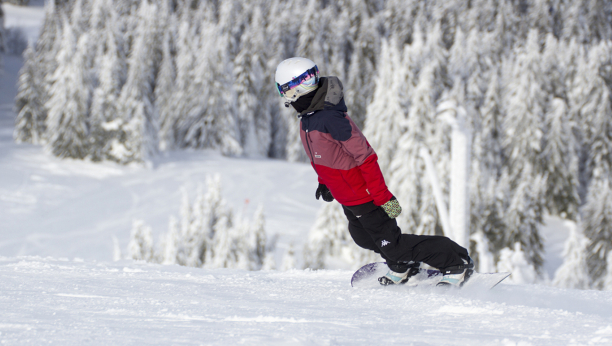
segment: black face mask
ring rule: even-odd
[[[316,93],[316,90],[305,95],[300,97],[295,101],[291,103],[291,105],[298,113],[302,113],[305,110],[311,105],[312,101],[313,100]]]

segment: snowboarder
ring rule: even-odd
[[[408,278],[418,272],[418,266],[422,262],[439,269],[444,274],[439,286],[461,286],[473,271],[473,263],[466,250],[447,237],[406,234],[402,234],[395,219],[402,212],[399,202],[388,189],[377,161],[377,155],[362,133],[349,116],[344,100],[342,82],[336,77],[319,77],[319,70],[314,62],[306,58],[294,57],[281,62],[274,73],[278,93],[284,98],[286,107],[292,106],[297,112],[300,119],[300,135],[304,148],[317,175],[319,184],[315,194],[316,199],[322,198],[327,202],[337,200],[342,206],[348,221],[348,231],[357,245],[380,254],[387,262],[390,271],[378,280],[383,285],[401,284],[407,282]]]

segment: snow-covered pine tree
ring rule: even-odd
[[[234,80],[238,105],[238,115],[241,144],[246,155],[256,157],[264,157],[268,155],[271,139],[271,120],[270,113],[267,107],[270,90],[261,84],[265,79],[266,68],[265,53],[266,41],[262,15],[259,7],[255,7],[252,11],[251,18],[242,37],[241,47],[234,61]]]
[[[65,14],[65,8],[67,3],[56,4],[54,0],[45,2],[45,15],[38,39],[35,45],[34,61],[33,63],[36,68],[34,70],[35,74],[33,87],[39,96],[38,101],[29,105],[36,113],[40,115],[40,121],[45,122],[48,111],[45,105],[49,99],[50,84],[53,84],[53,76],[58,64],[56,58],[62,44],[62,20],[61,16]],[[46,142],[46,129],[43,125],[43,132],[39,138],[43,140],[38,143]],[[15,109],[18,114],[25,105],[25,104],[20,105]]]
[[[152,42],[154,20],[157,9],[156,5],[149,3],[145,0],[140,3],[137,14],[138,22],[134,35],[131,49],[127,63],[128,67],[126,82],[120,92],[118,114],[122,121],[118,140],[113,141],[109,154],[111,159],[121,163],[138,162],[144,162],[149,160],[150,156],[156,153],[158,145],[157,139],[158,129],[158,116],[152,101],[152,86],[154,75],[154,49]]]
[[[437,220],[437,213],[430,186],[426,179],[424,164],[419,154],[420,149],[425,146],[429,150],[436,161],[443,161],[438,155],[441,151],[439,144],[432,148],[427,147],[428,132],[432,127],[428,124],[435,115],[435,103],[433,94],[435,74],[438,64],[432,61],[419,71],[418,83],[412,93],[407,119],[403,126],[407,129],[399,139],[397,143],[397,148],[392,159],[388,174],[390,178],[388,181],[389,187],[402,205],[403,211],[397,220],[400,226],[405,232],[430,235],[436,234],[435,220]],[[438,170],[438,176],[443,177],[447,176]]]
[[[151,261],[154,257],[154,252],[152,236],[150,227],[146,226],[142,220],[134,220],[133,222],[128,249],[128,257],[134,260]]]
[[[386,28],[386,30],[390,35],[394,35],[397,39],[399,44],[403,45],[412,43],[414,38],[413,33],[414,26],[413,25],[415,17],[418,12],[419,1],[415,0],[387,0],[385,6],[388,10],[390,8],[394,10],[382,12],[383,22]],[[358,6],[362,6],[363,1],[354,0],[350,3]]]
[[[548,163],[544,166],[547,177],[547,185],[545,198],[547,207],[552,214],[565,216],[572,219],[576,217],[579,204],[578,188],[579,184],[578,157],[578,146],[573,131],[573,125],[568,116],[568,108],[564,99],[554,97],[545,115],[545,123],[548,130],[543,150],[544,160]]]
[[[502,173],[502,164],[504,160],[504,155],[501,144],[502,118],[501,109],[501,99],[498,72],[492,70],[489,83],[484,97],[482,106],[478,109],[479,116],[478,126],[474,134],[472,157],[471,194],[472,205],[471,210],[471,232],[475,235],[482,232],[486,239],[489,250],[497,252],[505,245],[499,243],[506,232],[502,218],[505,207],[503,184],[499,184]],[[475,242],[480,246],[486,243],[482,240]]]
[[[296,52],[296,56],[308,58],[316,63],[322,75],[328,75],[327,67],[328,61],[323,50],[323,30],[319,29],[329,24],[322,21],[326,18],[321,15],[323,4],[321,0],[307,0],[307,4],[301,16],[301,25],[299,31]]]
[[[35,53],[34,46],[30,43],[24,54],[24,64],[20,71],[18,83],[18,93],[15,102],[15,108],[18,112],[15,122],[14,138],[17,143],[24,143],[41,144],[45,130],[45,119],[43,111],[43,105],[40,104],[41,98],[39,87],[42,82],[36,79],[41,77],[38,72],[35,65]]]
[[[591,176],[590,184],[585,204],[582,210],[582,225],[584,234],[590,242],[587,248],[589,274],[595,288],[604,288],[606,271],[610,271],[606,262],[612,249],[612,190],[612,154],[610,150],[612,142],[612,101],[609,86],[604,84],[604,77],[608,78],[612,77],[606,74],[604,69],[598,69],[590,68],[593,72],[598,71],[596,75],[592,74],[598,87],[591,94],[581,111],[589,115],[585,122],[590,151],[587,163]],[[610,52],[603,43],[593,49],[592,53]],[[596,54],[590,54],[588,59],[593,60],[600,58],[607,59],[610,57],[601,57]],[[593,66],[601,66],[599,62],[591,61]]]
[[[610,255],[612,248],[612,190],[609,171],[600,176],[600,172],[596,171],[590,186],[586,204],[582,207],[582,220],[580,226],[584,234],[589,241],[586,251],[588,271],[593,288],[603,289],[605,284],[606,273],[612,269],[607,266],[607,260]]]
[[[180,116],[178,125],[180,133],[184,133],[184,146],[196,148],[215,148],[226,154],[239,154],[243,151],[239,141],[239,134],[236,119],[235,93],[232,81],[232,64],[229,58],[229,34],[221,32],[218,28],[211,23],[203,22],[201,29],[197,50],[192,59],[187,58],[187,64],[190,60],[194,62],[192,80],[183,81],[184,76],[190,74],[183,72],[182,60],[178,62],[177,88],[179,93],[187,89],[186,101],[182,108],[183,112]],[[193,46],[187,37],[185,53],[190,55]],[[210,11],[205,8],[203,11]]]
[[[284,271],[285,271],[298,268],[297,267],[297,265],[296,261],[294,248],[292,244],[290,244],[289,247],[283,256],[281,265],[279,269],[279,270]]]
[[[111,4],[106,15],[104,27],[99,32],[103,38],[97,49],[100,56],[97,60],[98,72],[97,78],[98,84],[93,92],[90,122],[91,146],[89,155],[93,161],[104,160],[111,158],[110,152],[113,146],[117,146],[120,139],[122,119],[118,116],[118,101],[121,89],[127,69],[121,33],[117,31],[118,19],[113,7],[109,0],[96,0],[97,4],[105,1],[107,5]]]
[[[200,267],[204,264],[206,252],[210,247],[210,238],[213,232],[212,227],[215,221],[215,212],[218,206],[218,203],[222,203],[220,193],[219,177],[211,178],[207,178],[207,193],[205,194],[202,186],[199,186],[193,205],[190,205],[187,195],[187,191],[183,188],[183,204],[181,210],[182,222],[181,261],[185,266]]]
[[[268,2],[264,2],[262,8],[267,10],[261,13],[267,18],[265,30],[265,34],[269,47],[266,51],[266,69],[264,85],[270,85],[270,88],[263,88],[267,93],[267,105],[271,121],[271,143],[269,156],[277,158],[287,158],[288,141],[290,140],[289,132],[294,115],[293,110],[284,107],[278,94],[275,90],[274,73],[276,66],[283,60],[291,55],[288,51],[293,51],[296,41],[298,27],[292,25],[291,8],[293,1],[288,1],[284,2],[272,2],[267,6]]]
[[[263,206],[260,205],[255,212],[252,223],[249,225],[248,232],[244,240],[246,240],[247,250],[251,270],[256,270],[261,269],[264,264],[266,253],[266,245],[265,219]]]
[[[208,250],[205,263],[206,267],[213,268],[233,268],[237,266],[238,262],[237,241],[237,229],[235,229],[232,220],[231,215],[222,215],[213,226],[213,231],[214,235],[211,241],[214,245],[210,252]]]
[[[155,105],[158,111],[160,120],[159,139],[159,149],[163,151],[169,150],[175,147],[176,143],[175,134],[175,124],[173,116],[173,102],[172,98],[176,87],[176,70],[174,65],[174,61],[171,50],[172,38],[171,33],[165,32],[162,44],[162,59],[161,64],[156,81],[156,86],[154,91],[155,101]]]
[[[537,31],[531,30],[524,47],[520,48],[515,60],[512,64],[510,75],[505,76],[509,81],[504,99],[505,103],[504,108],[506,115],[504,123],[504,149],[508,156],[508,166],[513,179],[525,178],[522,172],[527,168],[531,173],[536,174],[542,172],[541,154],[542,150],[544,109],[546,100],[543,86],[540,48]]]
[[[364,128],[364,133],[372,147],[376,150],[379,165],[383,172],[387,172],[391,163],[392,156],[396,149],[397,142],[405,129],[404,123],[406,116],[406,112],[402,104],[402,96],[410,96],[411,82],[407,81],[405,67],[401,60],[400,52],[396,42],[392,37],[391,41],[383,41],[381,49],[381,56],[378,67],[375,89],[373,99],[367,109],[367,115]]]
[[[192,95],[191,89],[196,87],[202,77],[194,74],[198,44],[199,39],[195,32],[195,28],[191,26],[186,15],[179,18],[177,39],[176,40],[176,73],[175,86],[171,93],[171,103],[170,112],[163,116],[163,133],[166,137],[170,136],[167,132],[172,131],[175,144],[178,147],[186,147],[185,137],[190,125],[189,116],[188,116],[196,101],[195,95]],[[208,94],[196,94],[200,97],[204,97]]]
[[[612,99],[611,87],[612,89],[612,63],[609,58],[612,53],[612,44],[609,42],[601,42],[596,46],[590,49],[588,59],[588,63],[587,78],[591,78],[589,87],[586,91],[588,96],[585,99],[580,111],[583,116],[583,126],[586,139],[590,149],[587,161],[588,172],[593,172],[594,179],[597,175],[594,171],[599,169],[599,175],[604,177],[606,173],[612,172],[612,153],[609,149],[612,145]]]
[[[540,48],[537,31],[531,30],[524,46],[520,48],[514,62],[506,61],[504,65],[512,70],[506,70],[504,77],[510,79],[504,97],[504,110],[506,115],[503,124],[503,147],[506,158],[505,167],[508,171],[509,184],[512,194],[510,206],[504,217],[506,227],[505,242],[497,246],[510,247],[519,242],[529,261],[539,273],[542,263],[542,245],[537,226],[541,224],[544,203],[543,199],[544,189],[542,185],[546,183],[542,158],[544,108],[546,99],[543,87]]]
[[[546,193],[546,206],[549,211],[556,215],[562,214],[571,219],[576,219],[580,199],[578,191],[580,185],[579,176],[579,160],[580,138],[575,135],[579,126],[571,115],[570,107],[568,107],[565,81],[566,73],[563,63],[563,56],[559,56],[559,51],[567,51],[564,42],[560,42],[550,33],[546,36],[546,40],[542,57],[542,67],[546,76],[543,80],[543,88],[548,98],[544,121],[544,129],[545,127],[543,152],[544,170],[548,177]]]
[[[87,54],[87,42],[89,38],[87,34],[82,35],[77,44],[72,28],[68,21],[64,20],[62,39],[62,46],[57,55],[57,68],[51,78],[53,83],[49,90],[50,97],[45,106],[49,110],[46,125],[48,136],[47,149],[56,156],[83,159],[88,155],[88,126],[87,119],[89,110],[90,90],[91,84],[86,80],[87,74],[85,63],[85,58]]]
[[[348,77],[345,83],[345,100],[351,117],[355,122],[358,127],[363,128],[366,120],[367,108],[371,101],[374,93],[375,81],[374,77],[376,74],[378,63],[378,58],[381,47],[381,36],[377,30],[381,22],[380,17],[371,15],[367,9],[362,3],[364,1],[352,0],[351,6],[359,10],[352,13],[351,24],[351,28],[354,30],[352,42],[353,51],[350,57],[350,61],[348,69]]]
[[[586,254],[586,249],[589,242],[580,229],[572,222],[566,221],[570,233],[564,244],[563,256],[564,260],[562,265],[556,270],[553,282],[553,286],[576,289],[587,289],[590,285],[590,281],[588,273]]]
[[[229,61],[233,61],[240,49],[241,41],[245,32],[247,24],[249,18],[248,13],[249,7],[253,10],[259,9],[259,4],[255,1],[250,1],[250,6],[241,6],[240,1],[232,0],[226,0],[217,4],[215,8],[217,20],[216,25],[219,31],[222,35],[226,35],[225,39],[227,44],[226,51],[227,57]]]
[[[543,241],[539,233],[539,227],[542,223],[543,208],[544,204],[542,199],[546,181],[541,175],[537,175],[535,179],[524,179],[518,181],[518,185],[513,188],[511,194],[511,199],[503,216],[503,220],[506,232],[502,234],[501,243],[496,244],[498,247],[503,246],[510,248],[516,244],[520,245],[521,250],[525,255],[526,260],[540,274],[543,263]],[[531,175],[527,166],[525,173]]]
[[[520,244],[517,241],[512,248],[506,247],[500,251],[500,258],[497,264],[497,272],[508,272],[512,273],[509,281],[519,284],[534,284],[538,278],[539,274],[534,268],[531,262],[523,251]]]
[[[321,15],[326,18],[322,22],[328,25],[325,29],[321,28],[323,32],[323,40],[328,43],[324,47],[324,53],[328,60],[327,70],[326,74],[332,76],[336,76],[345,84],[351,51],[350,40],[350,13],[342,8],[343,4],[331,2],[327,6]]]

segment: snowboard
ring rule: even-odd
[[[378,278],[385,275],[389,271],[385,261],[366,264],[354,273],[351,280],[351,286],[361,288],[378,288],[383,287],[378,283]],[[468,281],[462,287],[462,289],[470,287],[491,289],[511,275],[507,272],[497,273],[480,273],[474,272]],[[438,270],[434,268],[425,268],[421,267],[418,274],[411,277],[406,284],[400,285],[411,287],[435,287],[442,277],[442,273]]]

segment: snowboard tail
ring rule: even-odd
[[[351,282],[351,287],[368,288],[376,288],[381,287],[378,281],[378,277],[384,276],[389,270],[385,262],[368,263],[356,271],[352,277]],[[511,274],[506,272],[498,273],[480,273],[474,272],[470,278],[462,287],[483,287],[491,289],[508,277]],[[405,286],[435,286],[442,278],[442,274],[439,270],[431,268],[419,268],[418,274],[411,276]]]

